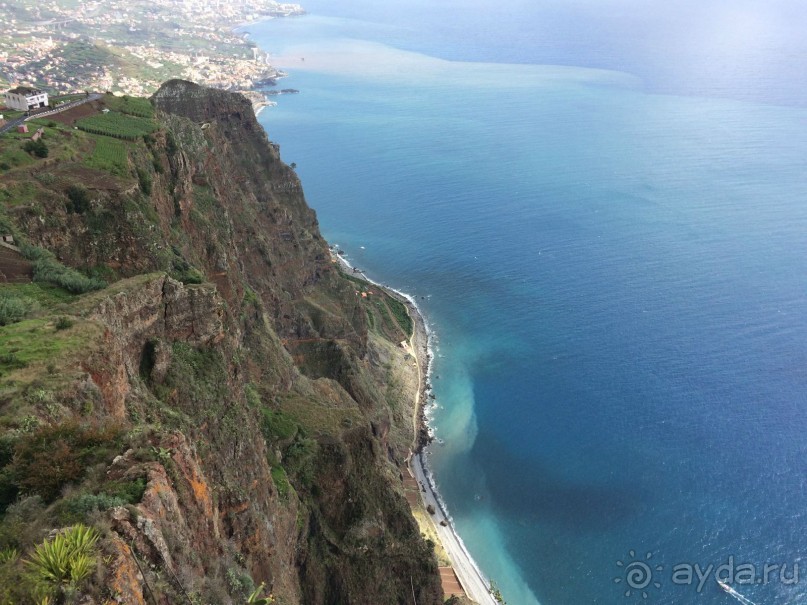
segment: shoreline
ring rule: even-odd
[[[413,444],[407,460],[407,470],[420,486],[420,504],[432,524],[452,564],[453,569],[468,598],[480,605],[498,605],[489,591],[490,583],[473,558],[455,527],[446,505],[439,492],[429,465],[427,448],[431,440],[426,409],[432,390],[430,380],[433,359],[432,332],[414,297],[403,292],[369,278],[365,272],[351,265],[341,252],[341,248],[334,246],[330,249],[340,269],[349,275],[358,276],[382,290],[405,305],[413,322],[413,335],[408,339],[418,367],[418,387],[415,397],[415,409],[413,419]],[[435,515],[428,512],[430,506],[435,510]]]

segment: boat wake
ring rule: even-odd
[[[756,605],[755,603],[738,592],[730,586],[725,582],[718,580],[716,581],[722,590],[744,605]]]

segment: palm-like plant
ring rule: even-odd
[[[11,563],[17,560],[19,555],[18,550],[14,548],[9,547],[4,549],[0,550],[0,565],[7,563]]]
[[[68,546],[74,553],[80,553],[89,554],[97,542],[99,538],[98,532],[94,528],[88,527],[82,524],[78,524],[66,529],[63,533]]]
[[[99,537],[96,530],[80,524],[66,529],[51,540],[47,540],[35,548],[34,552],[26,563],[35,582],[45,587],[50,594],[46,598],[55,593],[65,593],[77,589],[91,574],[95,565],[94,549]]]

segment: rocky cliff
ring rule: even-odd
[[[23,300],[24,314],[0,330],[0,602],[34,603],[34,592],[24,560],[60,528],[85,522],[100,533],[92,575],[49,592],[53,601],[91,603],[244,603],[262,582],[276,603],[333,604],[440,603],[442,596],[434,552],[421,536],[402,495],[402,468],[413,439],[413,386],[403,351],[394,345],[409,335],[396,301],[376,292],[370,300],[357,294],[360,284],[336,268],[294,171],[283,163],[243,97],[172,80],[153,96],[153,132],[127,144],[125,171],[99,169],[97,139],[56,124],[45,138],[64,155],[0,172],[0,228],[13,234],[34,264],[39,283],[0,286],[0,301]],[[79,296],[46,282],[41,250],[52,252],[56,262],[111,285]],[[35,590],[48,593],[48,582],[39,581]]]

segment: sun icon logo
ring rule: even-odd
[[[664,566],[658,565],[652,568],[650,561],[652,557],[652,553],[648,552],[643,560],[638,559],[634,550],[630,550],[628,554],[631,560],[625,562],[618,560],[615,564],[624,570],[624,576],[614,578],[614,583],[620,584],[624,581],[627,588],[624,594],[627,598],[634,594],[641,595],[643,599],[648,599],[648,594],[647,589],[652,586],[657,589],[661,589],[661,584],[653,578],[653,571],[661,572]]]

